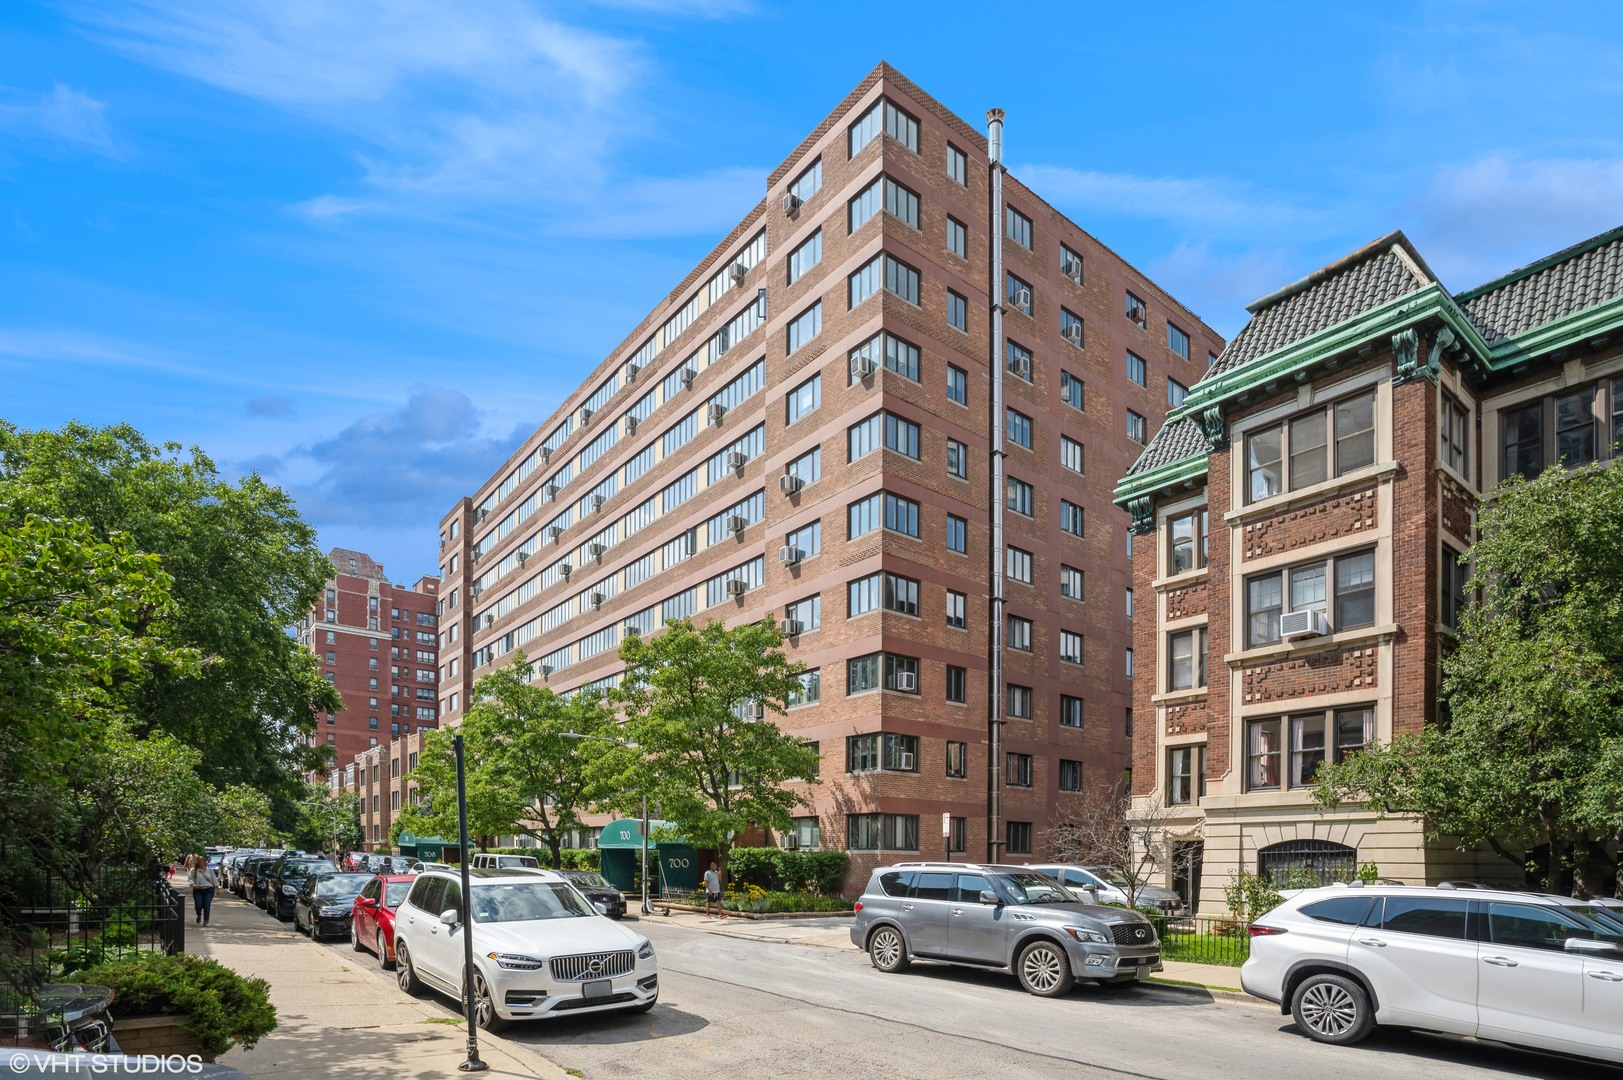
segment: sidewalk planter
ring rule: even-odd
[[[197,1055],[205,1061],[214,1062],[216,1055],[206,1053],[191,1032],[192,1017],[185,1014],[149,1016],[119,1016],[115,1014],[114,1037],[125,1054],[131,1056],[152,1055],[160,1057]]]
[[[80,975],[81,981],[109,987],[114,991],[115,1036],[122,1045],[126,1030],[140,1031],[143,1026],[131,1023],[138,1018],[160,1018],[172,1026],[183,1024],[195,1047],[187,1051],[211,1061],[235,1044],[248,1049],[277,1026],[276,1012],[268,999],[269,984],[263,979],[246,979],[215,961],[193,954],[164,955],[151,952],[94,967]]]

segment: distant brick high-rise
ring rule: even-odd
[[[299,640],[317,656],[325,677],[339,690],[345,702],[341,711],[323,716],[311,743],[332,745],[339,768],[367,749],[413,732],[438,727],[438,631],[436,609],[440,579],[425,575],[410,587],[389,583],[382,566],[366,554],[337,547],[328,554],[336,574],[326,582],[322,599],[299,625]]]
[[[788,628],[788,653],[813,669],[803,699],[776,722],[820,747],[823,762],[794,833],[773,842],[850,850],[855,882],[876,860],[941,855],[943,813],[950,817],[955,852],[1023,860],[1044,853],[1044,828],[1084,786],[1120,785],[1128,760],[1131,654],[1127,515],[1111,504],[1111,487],[1223,343],[1213,331],[1130,265],[991,162],[987,138],[888,66],[880,64],[771,175],[764,198],[492,477],[442,519],[442,715],[452,723],[467,708],[474,679],[523,651],[554,689],[610,685],[619,675],[618,646],[627,630],[655,634],[668,618],[773,619]],[[994,600],[1005,599],[1002,686],[994,680]],[[994,717],[1002,715],[1001,747],[990,761]],[[1003,514],[1007,544],[993,549],[997,515]],[[1002,597],[994,597],[993,566],[1007,572]]]

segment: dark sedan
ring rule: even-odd
[[[609,883],[595,870],[559,870],[592,904],[601,904],[610,919],[620,920],[626,914],[626,904],[623,894]]]
[[[327,872],[312,874],[305,879],[293,903],[293,917],[295,928],[315,938],[326,936],[349,936],[355,899],[372,879],[372,874]]]
[[[292,920],[294,901],[306,878],[313,874],[338,871],[336,865],[325,859],[283,859],[267,878],[267,892],[265,910],[279,919]]]
[[[268,895],[268,882],[270,876],[280,861],[280,857],[268,857],[264,859],[256,860],[252,865],[250,873],[245,882],[246,898],[258,907],[265,908]]]

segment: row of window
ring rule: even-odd
[[[846,743],[846,773],[853,774],[879,771],[918,772],[920,768],[920,740],[918,736],[890,733],[872,733],[847,737]],[[1007,752],[1005,756],[1005,783],[1012,787],[1033,787],[1034,756],[1027,753]],[[966,778],[968,774],[968,742],[948,740],[945,745],[944,776],[951,778]],[[1082,791],[1083,762],[1073,759],[1059,759],[1057,766],[1059,790],[1073,792]]]
[[[885,851],[919,852],[919,814],[846,814],[846,851]],[[1012,855],[1031,855],[1033,834],[1031,822],[1007,821],[1005,835],[1005,853]],[[954,874],[921,872],[917,876],[919,882],[932,896],[939,892],[942,900],[958,894],[953,891]],[[950,816],[946,848],[953,852],[965,851],[967,818]],[[957,875],[967,894],[978,898],[982,890],[991,886],[985,878],[977,875]]]

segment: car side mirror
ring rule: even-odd
[[[1614,943],[1576,937],[1565,940],[1564,949],[1569,952],[1598,954],[1609,958],[1617,954],[1621,951]]]
[[[1081,887],[1090,897],[1094,903],[1098,903],[1099,891],[1098,886],[1093,884],[1086,884]]]
[[[607,916],[608,912],[608,909],[605,903],[599,902],[593,902],[592,906],[598,914]]]
[[[979,892],[979,902],[984,905],[1002,906],[1003,901],[995,891],[987,889]]]
[[[440,913],[439,920],[442,924],[453,928],[459,924],[459,912],[455,909],[446,909]]]

